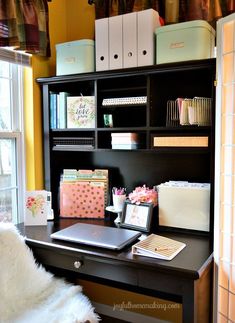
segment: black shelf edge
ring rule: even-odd
[[[146,130],[153,131],[177,131],[177,132],[193,130],[198,131],[204,130],[206,131],[211,130],[211,126],[183,126],[177,127],[153,126],[150,127],[146,126],[141,126],[139,127],[110,127],[86,128],[65,128],[61,129],[61,128],[54,129],[50,129],[50,131],[55,132],[79,131],[94,131],[92,132],[99,131],[128,131],[126,132],[135,130],[137,131],[141,130],[148,131]]]
[[[36,81],[40,84],[53,84],[60,83],[60,84],[69,82],[84,81],[88,81],[111,78],[121,77],[125,76],[144,75],[144,74],[149,75],[158,73],[175,72],[179,71],[182,72],[182,69],[187,70],[203,69],[207,69],[214,68],[216,64],[216,58],[209,58],[211,59],[195,60],[162,64],[146,66],[137,67],[124,69],[102,71],[78,74],[64,75],[59,76],[45,77],[37,78]]]
[[[95,132],[96,130],[96,128],[62,128],[64,129],[60,128],[55,128],[57,129],[50,129],[50,131],[54,132],[52,133],[57,132],[80,132],[78,131],[87,132]]]
[[[146,131],[155,132],[153,131],[162,132],[166,132],[170,131],[175,132],[175,131],[185,133],[183,132],[187,132],[191,131],[197,133],[201,131],[211,131],[211,126],[181,126],[177,127],[153,126],[139,126],[141,127],[136,126],[136,127],[111,127],[85,128],[66,128],[62,129],[60,128],[54,129],[50,129],[53,133],[60,132],[93,132],[97,131],[104,132],[102,131],[112,132],[116,132],[120,131],[125,132],[136,131],[134,132],[142,131]]]
[[[102,131],[113,132],[121,132],[119,131],[126,132],[131,132],[146,131],[149,129],[146,127],[111,127],[113,128],[105,127],[107,128],[103,127],[99,127],[101,128],[97,128],[97,131],[104,132]]]
[[[169,127],[159,126],[155,127],[151,126],[151,127],[146,126],[144,127],[114,127],[110,128],[106,127],[101,127],[97,128],[97,131],[109,131],[113,132],[120,131],[128,132],[129,131],[146,131],[155,132],[153,131],[162,132],[166,132],[170,131],[175,132],[177,131],[177,133],[182,132],[182,133],[191,131],[197,133],[201,131],[210,131],[212,127],[208,126],[187,126],[173,127]]]
[[[204,154],[208,154],[210,153],[210,149],[206,148],[190,147],[183,147],[185,148],[179,147],[166,147],[156,148],[150,149],[152,148],[140,149],[121,149],[101,148],[93,148],[89,149],[75,148],[68,147],[68,149],[54,147],[53,146],[52,151],[62,152],[66,151],[75,152],[79,151],[82,152],[123,152],[131,153],[129,152],[138,153],[144,153],[165,154],[175,154],[176,152],[182,154],[193,154],[197,153]]]
[[[113,93],[114,91],[117,92],[128,91],[145,90],[147,91],[147,85],[145,86],[140,86],[124,87],[119,87],[104,89],[99,90],[100,93],[111,93],[109,92]]]
[[[184,126],[171,127],[167,126],[161,126],[153,127],[155,126],[148,127],[148,130],[153,131],[175,131],[179,132],[190,131],[196,131],[207,130],[211,130],[211,126],[199,126],[191,125],[188,125]]]

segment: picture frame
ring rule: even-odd
[[[126,200],[123,209],[120,225],[122,227],[133,229],[141,231],[148,232],[150,231],[152,217],[153,211],[153,204],[151,203],[142,203],[138,205],[132,203],[128,200]]]

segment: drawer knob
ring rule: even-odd
[[[74,267],[77,269],[79,269],[81,266],[82,265],[80,261],[75,261],[74,263]]]

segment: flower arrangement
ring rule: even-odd
[[[113,195],[125,195],[126,193],[126,189],[121,187],[119,188],[113,187],[112,191]]]
[[[128,197],[130,199],[131,203],[139,205],[141,203],[153,203],[154,206],[157,205],[157,192],[153,189],[151,189],[145,185],[144,184],[141,188],[140,186],[135,188],[134,191],[129,194]]]

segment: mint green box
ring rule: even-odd
[[[158,27],[155,31],[156,41],[156,64],[192,60],[214,58],[215,38],[215,31],[211,25],[207,22],[203,20],[196,20],[192,21]]]
[[[95,71],[95,41],[88,39],[74,41],[58,44],[56,46],[56,75],[62,75],[82,73],[93,72]]]

